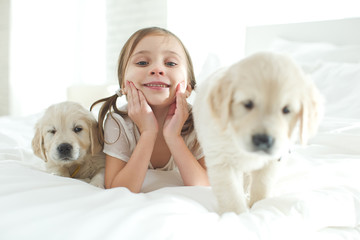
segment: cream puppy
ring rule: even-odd
[[[99,187],[104,188],[104,178],[105,156],[102,152],[102,147],[98,140],[98,134],[97,122],[90,112],[77,103],[71,102],[63,102],[49,107],[45,112],[43,116],[37,123],[35,127],[35,135],[32,141],[32,147],[35,154],[46,162],[46,167],[49,172],[60,176],[77,178],[86,180],[91,179],[90,184]]]
[[[270,52],[264,52],[255,54],[231,66],[227,69],[218,72],[202,83],[198,89],[193,108],[195,127],[200,143],[204,150],[209,179],[218,202],[220,213],[231,211],[238,213],[244,212],[257,201],[271,196],[271,189],[276,177],[276,172],[284,157],[289,152],[290,144],[295,140],[294,136],[297,128],[301,142],[305,144],[308,138],[316,132],[322,111],[322,98],[315,86],[303,73],[299,67],[288,57]],[[244,174],[250,175],[250,197],[249,202],[245,196],[244,183]]]

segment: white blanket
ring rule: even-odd
[[[359,239],[360,223],[360,121],[356,119],[347,119],[325,118],[319,133],[306,147],[296,146],[293,151],[276,189],[276,197],[257,202],[248,213],[241,214],[227,213],[221,216],[215,214],[216,202],[210,187],[183,187],[178,172],[149,171],[143,187],[143,193],[133,194],[123,187],[107,190],[99,189],[79,180],[55,176],[44,172],[44,162],[33,155],[30,144],[33,134],[33,127],[38,115],[24,118],[2,117],[0,121],[0,239],[165,239],[344,239]]]

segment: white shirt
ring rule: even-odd
[[[105,140],[104,147],[104,153],[108,155],[122,160],[126,162],[130,159],[131,155],[134,150],[137,143],[140,137],[140,133],[135,123],[127,116],[123,117],[116,113],[112,113],[112,117],[110,114],[107,114],[104,127],[104,136]],[[203,151],[199,144],[195,144],[196,142],[196,138],[195,129],[189,134],[183,137],[184,141],[187,146],[197,160],[201,159],[204,156]],[[156,168],[159,170],[166,170],[166,171],[175,169],[177,167],[173,158],[173,156],[171,156],[167,164],[162,168]],[[120,109],[127,111],[127,104]],[[149,164],[149,168],[154,169],[150,162]]]

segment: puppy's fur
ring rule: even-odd
[[[219,205],[219,213],[231,211],[238,213],[244,212],[258,200],[271,196],[271,188],[276,178],[276,172],[284,157],[289,151],[290,144],[295,140],[295,132],[299,131],[300,141],[305,144],[309,136],[316,132],[322,111],[322,98],[313,83],[307,79],[299,67],[289,57],[269,52],[261,52],[253,55],[221,71],[214,74],[201,85],[197,92],[193,108],[195,125],[200,143],[204,150],[206,163],[210,182]],[[248,202],[244,190],[244,174],[250,175],[251,185],[249,189],[250,198]]]
[[[65,177],[73,177],[86,180],[90,179],[90,184],[99,187],[104,188],[104,177],[105,157],[98,139],[98,134],[97,122],[90,112],[77,103],[71,102],[64,102],[50,106],[46,111],[42,118],[36,123],[35,130],[35,135],[32,141],[32,146],[34,153],[45,161],[48,172]]]

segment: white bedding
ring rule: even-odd
[[[327,99],[325,116],[318,133],[306,146],[295,146],[276,186],[276,196],[256,203],[248,213],[241,214],[227,213],[221,216],[215,213],[216,203],[210,187],[183,187],[178,172],[149,171],[143,187],[143,193],[134,194],[123,188],[107,190],[99,189],[79,180],[55,176],[44,172],[44,162],[33,155],[30,144],[33,134],[33,127],[40,114],[20,118],[6,117],[0,119],[0,239],[95,239],[248,239],[317,239],[360,239],[360,99],[359,95],[360,89],[359,63],[343,63],[335,65],[332,61],[322,61],[309,72]],[[332,70],[339,68],[337,72],[326,70],[330,65]],[[346,81],[348,87],[344,89],[342,81]]]
[[[22,118],[0,117],[0,137],[0,239],[193,239],[197,236],[204,239],[298,239],[352,239],[359,237],[360,227],[360,147],[360,121],[356,119],[325,118],[319,133],[306,147],[296,146],[281,179],[277,185],[276,197],[258,202],[249,213],[238,215],[230,213],[219,216],[215,213],[216,203],[209,187],[183,187],[178,172],[149,171],[143,190],[148,193],[134,194],[123,188],[103,190],[78,180],[51,175],[43,171],[43,162],[32,154],[30,144],[33,132],[33,127],[38,115]],[[220,237],[227,234],[228,238]]]

